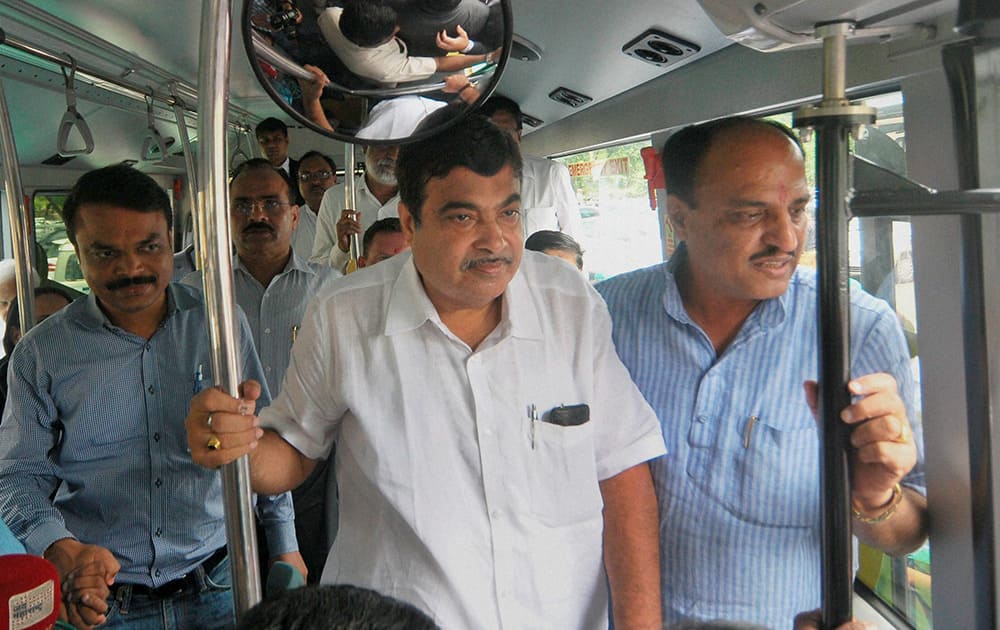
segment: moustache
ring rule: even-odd
[[[275,233],[276,231],[274,227],[267,223],[259,222],[254,222],[249,224],[243,228],[242,233],[247,234],[247,233],[267,231],[268,232]]]
[[[134,277],[127,277],[112,281],[106,284],[105,288],[110,291],[115,291],[135,285],[152,284],[156,282],[156,276],[136,276]]]
[[[509,265],[513,264],[513,258],[506,256],[492,256],[494,257],[489,257],[474,259],[468,259],[463,261],[460,268],[463,272],[481,266],[498,263]]]
[[[774,246],[771,246],[766,249],[751,256],[749,261],[753,261],[765,258],[770,258],[784,255],[790,257],[795,257],[795,251],[784,251]]]

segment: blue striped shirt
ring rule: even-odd
[[[324,287],[341,276],[339,272],[323,265],[308,262],[293,251],[284,269],[272,279],[266,288],[251,273],[237,256],[233,256],[233,272],[236,301],[246,315],[269,391],[276,395],[279,391],[290,359],[292,346],[302,322],[306,307],[313,297]],[[202,283],[200,271],[184,277],[184,283],[200,287]]]
[[[650,463],[659,501],[664,622],[668,624],[684,619],[728,619],[757,623],[773,628],[789,628],[796,613],[820,606],[821,544],[818,431],[804,396],[803,381],[817,378],[817,331],[815,271],[798,269],[784,295],[759,304],[720,357],[706,334],[686,313],[671,270],[670,262],[623,275],[596,285],[611,310],[615,347],[636,383],[659,417],[669,455]],[[852,375],[887,372],[895,376],[910,419],[916,419],[912,405],[914,386],[907,349],[895,315],[887,304],[860,291],[851,292]],[[907,480],[922,483],[918,474]]]
[[[69,537],[110,549],[122,566],[117,581],[156,587],[187,573],[226,542],[220,473],[194,464],[187,449],[184,421],[193,392],[213,382],[203,302],[197,289],[171,283],[168,287],[168,316],[149,340],[111,325],[92,295],[78,300],[31,330],[17,345],[10,366],[10,391],[0,430],[0,513],[30,553],[41,554],[54,541]],[[258,502],[274,555],[296,549],[291,497],[287,494]],[[241,318],[243,370],[246,377],[260,378],[261,372],[245,320]],[[270,402],[265,389],[261,404]]]

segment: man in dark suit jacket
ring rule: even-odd
[[[270,117],[260,122],[255,129],[255,134],[262,151],[273,166],[284,171],[291,180],[294,198],[293,203],[300,206],[305,203],[298,190],[298,170],[299,162],[290,158],[287,153],[289,144],[287,127],[284,122],[276,118]]]

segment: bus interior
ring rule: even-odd
[[[824,49],[816,25],[849,22],[845,86],[847,99],[876,109],[877,122],[857,128],[852,141],[855,155],[878,167],[870,177],[856,169],[853,192],[857,201],[848,230],[850,276],[853,282],[895,306],[910,342],[922,416],[913,422],[923,444],[932,527],[929,543],[906,558],[890,558],[863,548],[857,555],[855,614],[885,627],[1000,628],[1000,533],[994,525],[1000,512],[1000,431],[996,416],[1000,391],[1000,227],[997,198],[985,194],[972,201],[962,191],[1000,188],[1000,13],[995,2],[946,0],[639,0],[615,3],[598,0],[503,0],[512,15],[512,43],[490,89],[518,101],[526,115],[522,152],[553,158],[569,167],[580,207],[587,272],[593,281],[666,260],[676,246],[665,216],[665,195],[653,156],[671,132],[686,125],[734,114],[775,118],[793,125],[797,109],[824,99]],[[0,78],[13,137],[6,138],[22,180],[26,222],[44,253],[50,278],[87,290],[59,215],[60,204],[77,177],[91,169],[124,161],[155,177],[174,201],[176,249],[189,240],[196,197],[188,176],[200,153],[199,105],[213,99],[226,107],[225,163],[231,166],[260,153],[252,128],[269,115],[288,121],[293,156],[315,148],[336,157],[342,170],[346,138],[323,136],[275,102],[247,55],[245,19],[253,12],[278,10],[270,0],[233,2],[228,89],[212,92],[199,87],[199,72],[207,57],[202,30],[207,1],[131,2],[120,0],[0,0]],[[9,190],[3,193],[2,258],[12,258],[18,227],[11,222]],[[912,192],[911,208],[890,194],[904,189]],[[312,0],[296,0],[301,12],[314,9]],[[814,246],[802,263],[816,265]]]

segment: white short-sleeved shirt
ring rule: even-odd
[[[523,263],[504,294],[501,323],[474,352],[445,327],[426,294],[408,252],[339,280],[309,306],[280,397],[261,414],[261,421],[310,458],[323,458],[337,440],[336,475],[340,492],[340,527],[321,581],[365,586],[414,604],[432,616],[442,628],[602,628],[607,626],[607,589],[602,556],[603,504],[598,482],[665,452],[656,417],[635,387],[613,349],[609,316],[602,300],[575,269],[542,254],[525,252]],[[588,404],[590,420],[578,426],[562,426],[545,421],[556,406]],[[541,420],[532,423],[527,410],[534,405]]]
[[[523,156],[522,193],[522,210],[525,238],[540,230],[549,230],[560,231],[575,237],[580,234],[580,222],[579,207],[567,167],[552,160],[530,156]]]
[[[341,272],[349,259],[349,254],[339,249],[336,227],[345,204],[344,182],[340,182],[324,192],[317,218],[312,254],[309,258],[309,262],[326,264]],[[369,190],[364,175],[355,178],[357,211],[360,215],[359,221],[363,232],[376,221],[384,218],[398,217],[399,195],[395,195],[384,204]]]
[[[399,39],[394,37],[388,41],[372,47],[360,47],[349,40],[343,35],[339,25],[343,8],[333,7],[321,12],[317,20],[318,25],[324,38],[333,51],[354,74],[391,86],[399,82],[415,81],[429,78],[438,70],[435,57],[423,57],[409,56],[405,43]]]

